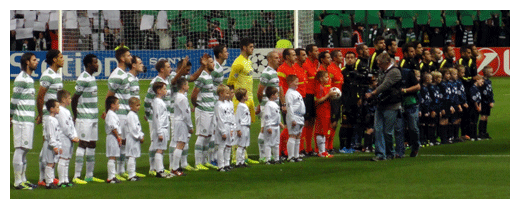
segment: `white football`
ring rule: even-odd
[[[334,99],[338,99],[340,98],[342,93],[340,89],[336,87],[332,87],[330,90],[331,92],[335,92],[338,94],[332,98]]]

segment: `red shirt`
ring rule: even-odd
[[[303,67],[303,68],[307,76],[307,81],[308,81],[306,85],[306,91],[305,89],[306,94],[310,94],[314,95],[316,86],[315,77],[317,72],[318,60],[314,60],[314,62],[312,62],[309,58],[304,62]]]
[[[279,78],[279,84],[282,88],[285,94],[288,89],[288,84],[286,79],[287,75],[289,75],[294,72],[294,69],[285,62],[283,64],[279,66],[277,70],[277,74]]]
[[[295,75],[297,75],[299,83],[297,90],[301,95],[304,99],[305,98],[306,92],[306,86],[308,82],[307,76],[305,70],[297,63],[296,62],[293,66],[294,71]]]
[[[294,66],[290,66],[285,62],[280,66],[278,67],[277,72],[280,81],[280,85],[283,89],[285,94],[289,87],[288,88],[287,77],[289,75],[296,75],[298,78],[300,84],[297,89],[297,90],[304,98],[305,92],[305,84],[307,79],[304,70],[296,63],[292,65]]]
[[[316,105],[316,112],[318,117],[330,117],[331,105],[328,99],[322,103]],[[327,85],[318,84],[316,89],[315,100],[316,101],[321,98],[325,96],[329,93],[331,87]]]
[[[331,87],[337,87],[337,88],[341,89],[344,82],[343,76],[341,70],[335,63],[331,63],[328,67],[327,70],[329,73],[329,83],[331,83]]]

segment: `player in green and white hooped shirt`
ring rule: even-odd
[[[214,70],[210,73],[213,78],[214,85],[215,101],[218,101],[218,96],[216,93],[217,86],[223,83],[224,77],[224,70],[223,66],[224,62],[228,59],[229,55],[226,44],[221,44],[214,47],[213,50],[215,58],[214,66]],[[209,147],[209,156],[211,159],[211,164],[216,166],[217,164],[217,153],[216,151],[214,135],[212,135],[210,140]],[[216,121],[213,123],[216,124]]]
[[[35,112],[35,96],[34,81],[31,75],[37,69],[38,61],[33,53],[28,52],[22,55],[20,63],[21,65],[21,71],[14,81],[13,92],[11,96],[10,116],[14,145],[15,150],[13,156],[14,180],[14,187],[17,189],[23,189],[30,190],[37,186],[27,181],[25,173],[27,165],[26,154],[32,149],[34,128]]]
[[[78,77],[75,88],[75,92],[71,102],[72,112],[75,123],[75,127],[80,140],[76,149],[75,166],[75,173],[72,182],[76,184],[85,184],[90,181],[99,182],[104,182],[104,180],[94,177],[93,173],[95,162],[95,153],[96,143],[98,139],[98,90],[95,76],[93,74],[98,72],[99,64],[97,57],[93,54],[89,54],[84,57],[83,62],[85,69]],[[85,154],[86,156],[86,171],[85,180],[80,180]]]
[[[166,95],[162,98],[167,106],[169,112],[170,111],[171,95],[170,83],[167,81],[171,71],[171,67],[167,60],[162,59],[157,62],[155,67],[158,72],[158,76],[157,76],[151,81],[145,97],[145,102],[144,106],[145,108],[145,119],[150,125],[148,127],[152,127],[153,119],[152,102],[156,95],[152,88],[154,83],[158,82],[162,82],[166,84],[166,88],[167,90]],[[154,166],[156,150],[154,148],[153,140],[151,140],[149,151],[149,162],[150,167],[149,174],[155,177],[156,173],[155,166]],[[154,135],[152,130],[154,129],[150,128],[150,137]],[[166,140],[171,140],[169,139],[163,139]]]
[[[131,61],[132,57],[129,50],[126,48],[120,48],[115,51],[115,56],[118,62],[118,67],[112,71],[109,77],[108,82],[108,92],[106,96],[114,96],[118,98],[120,107],[118,111],[115,112],[119,119],[121,124],[125,123],[127,115],[130,110],[128,102],[130,98],[130,92],[129,90],[130,84],[128,79],[129,75],[125,70],[128,68],[131,68]],[[125,162],[126,158],[125,151],[126,148],[125,143],[125,135],[124,130],[121,134],[123,143],[120,148],[120,157],[116,159],[116,178],[121,181],[125,181],[127,180],[120,175],[125,175]]]
[[[209,58],[208,65],[204,70],[200,76],[195,82],[195,87],[192,92],[191,99],[192,105],[194,106],[195,110],[196,135],[198,136],[195,145],[195,165],[197,169],[207,170],[207,167],[218,168],[208,162],[204,162],[209,155],[209,144],[213,132],[214,120],[214,112],[215,100],[213,78],[210,73],[214,70],[213,58]]]
[[[268,53],[267,57],[268,63],[268,67],[264,69],[261,75],[260,79],[260,83],[258,87],[257,94],[258,101],[260,102],[260,111],[263,111],[264,106],[269,100],[265,93],[265,89],[270,86],[279,89],[279,79],[277,75],[277,69],[280,63],[280,59],[277,52],[272,51]],[[265,156],[264,141],[264,137],[262,131],[259,133],[258,140],[259,154],[260,154],[259,158],[261,162],[266,162]],[[261,130],[264,126],[264,120],[261,120]],[[275,102],[279,105],[278,101]]]
[[[129,92],[130,90],[130,98],[133,97],[140,99],[140,93],[139,80],[137,76],[139,73],[143,73],[145,68],[140,57],[133,55],[131,61],[132,65],[130,70],[128,71],[129,77],[128,77],[130,85]],[[140,177],[139,175],[136,176]]]
[[[63,67],[64,61],[63,56],[59,50],[52,49],[47,52],[46,57],[46,62],[50,67],[43,72],[40,79],[40,86],[38,91],[37,102],[37,107],[38,115],[36,119],[37,124],[45,123],[46,120],[49,115],[49,112],[43,108],[45,102],[46,102],[50,99],[57,99],[57,92],[63,88],[62,77],[61,72],[58,72],[59,69]],[[45,169],[47,162],[42,162],[42,152],[40,152],[39,164],[40,170],[39,185],[44,185],[45,173]],[[43,131],[43,136],[46,136],[45,129]]]

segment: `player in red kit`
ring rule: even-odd
[[[315,127],[316,131],[316,139],[318,147],[318,156],[328,158],[334,157],[328,153],[325,148],[326,139],[329,134],[330,130],[330,111],[331,109],[329,97],[333,96],[337,93],[329,91],[331,87],[327,84],[329,79],[328,76],[328,72],[320,70],[316,75],[316,79],[319,83],[316,90],[316,107],[317,115]],[[328,58],[330,60],[330,54]]]
[[[343,64],[343,56],[340,50],[333,50],[330,54],[332,61],[327,68],[329,75],[329,80],[331,84],[331,87],[335,87],[342,90],[343,81],[344,83],[343,76],[341,71],[341,67]],[[341,105],[340,100],[330,100],[331,106],[331,130],[330,134],[327,138],[326,143],[326,149],[330,154],[334,154],[333,143],[337,126],[338,121],[341,116],[340,111],[340,107]]]
[[[312,142],[314,126],[316,115],[315,100],[314,102],[316,82],[315,78],[319,64],[318,57],[319,52],[317,45],[311,44],[306,47],[306,52],[308,57],[302,66],[307,76],[307,83],[305,86],[306,97],[305,95],[304,100],[306,106],[305,123],[304,127],[302,131],[302,141],[301,146],[303,146],[303,142],[305,142],[305,155],[316,155],[317,153],[313,151],[312,146]]]

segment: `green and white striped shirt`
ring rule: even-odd
[[[130,95],[130,98],[134,97],[138,97],[136,98],[140,99],[140,94],[139,79],[131,73],[129,71],[128,76],[129,76],[128,78],[130,85],[129,91]]]
[[[29,123],[33,124],[35,119],[35,96],[34,81],[32,77],[22,70],[21,73],[15,78],[13,92],[11,96],[10,115],[14,121],[22,123]]]
[[[63,89],[62,77],[61,73],[58,73],[53,70],[49,67],[43,72],[39,82],[40,82],[40,86],[45,88],[48,90],[47,91],[44,97],[44,102],[46,102],[51,99],[56,99],[57,101],[57,93],[58,91]],[[43,114],[44,116],[50,114],[44,106],[43,110]]]
[[[213,77],[208,73],[204,70],[199,77],[195,82],[195,86],[200,90],[197,96],[197,108],[200,110],[204,111],[213,112],[216,100],[215,98],[214,89]]]
[[[154,99],[156,96],[155,92],[153,90],[153,84],[156,82],[161,82],[166,83],[166,86],[167,92],[166,96],[162,98],[165,103],[167,106],[168,111],[171,113],[171,104],[170,106],[171,100],[171,96],[172,94],[170,88],[170,81],[166,80],[159,76],[156,76],[150,83],[147,93],[145,97],[145,101],[144,106],[145,110],[145,114],[149,122],[150,120],[151,122],[153,116],[152,103]]]
[[[260,84],[262,84],[265,88],[264,87],[262,102],[261,100],[260,105],[263,107],[269,100],[266,95],[266,88],[270,86],[275,87],[279,90],[280,90],[279,85],[279,77],[278,79],[277,71],[272,68],[269,65],[268,67],[264,69],[260,77]],[[279,101],[278,100],[274,102],[279,105]]]
[[[79,119],[98,120],[99,107],[98,106],[98,91],[97,87],[96,78],[88,73],[89,72],[85,71],[81,73],[76,82],[75,90],[75,94],[80,96],[78,101],[77,110],[77,118]]]
[[[224,71],[223,73],[224,68],[217,62],[215,60],[215,69],[211,72],[211,76],[213,77],[214,86],[214,90],[216,98],[218,98],[218,95],[216,94],[217,88],[219,85],[223,83],[224,77]]]
[[[115,112],[118,115],[123,115],[126,117],[130,109],[128,104],[128,100],[130,97],[130,93],[129,89],[130,85],[128,78],[129,76],[127,72],[126,72],[122,69],[118,67],[110,74],[108,81],[108,89],[113,92],[115,93],[115,97],[119,99],[119,106],[120,104],[119,110]]]

